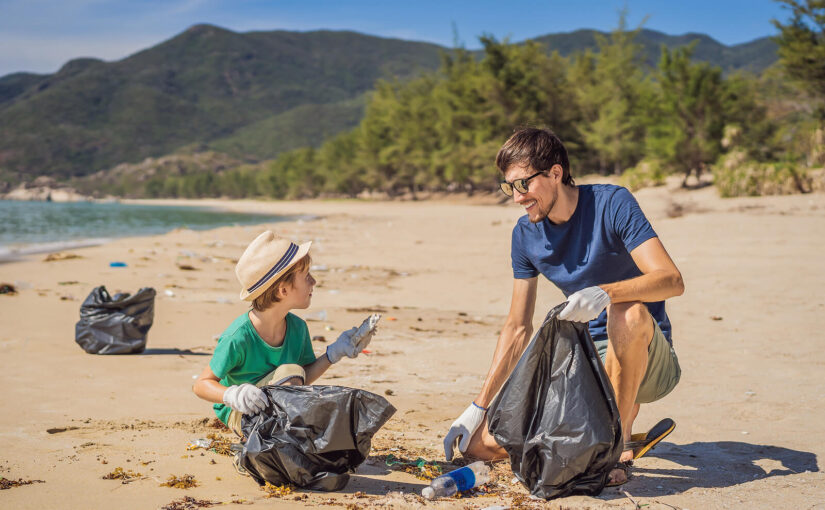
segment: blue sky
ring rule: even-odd
[[[773,0],[542,0],[475,1],[465,0],[418,0],[410,1],[376,0],[328,1],[316,0],[68,0],[56,1],[34,0],[0,0],[0,75],[21,71],[48,73],[55,71],[69,59],[84,56],[116,60],[165,40],[197,23],[210,23],[237,31],[284,29],[288,30],[345,29],[383,36],[432,42],[448,46],[453,43],[453,25],[457,28],[460,41],[468,48],[478,47],[477,36],[485,32],[516,41],[555,32],[567,32],[582,28],[609,30],[616,26],[619,10],[626,5],[629,23],[633,28],[645,20],[644,27],[675,35],[690,32],[706,33],[724,44],[735,44],[774,34],[771,18],[787,19],[787,11]]]

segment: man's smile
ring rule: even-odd
[[[523,205],[525,209],[526,210],[530,210],[537,202],[536,200],[532,200],[532,201],[524,203]]]

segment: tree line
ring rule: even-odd
[[[598,49],[564,57],[555,52],[548,55],[535,41],[516,45],[486,34],[480,38],[483,49],[480,59],[461,47],[442,55],[441,69],[406,82],[379,80],[358,126],[325,141],[317,148],[307,147],[283,153],[273,160],[217,172],[153,176],[133,192],[147,196],[307,198],[321,195],[356,196],[365,191],[379,191],[391,195],[437,191],[496,189],[498,178],[493,161],[498,148],[517,126],[546,126],[559,135],[569,149],[573,176],[594,173],[619,175],[630,188],[661,183],[667,174],[681,173],[685,185],[711,171],[723,195],[734,195],[809,191],[814,185],[807,169],[825,163],[823,128],[825,89],[825,7],[820,0],[779,0],[791,10],[792,18],[785,23],[777,22],[780,63],[758,76],[740,73],[725,76],[720,68],[691,60],[693,46],[662,50],[657,68],[647,68],[635,39],[638,30],[628,30],[622,15],[616,31],[598,38]]]

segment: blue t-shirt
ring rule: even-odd
[[[567,296],[586,287],[626,280],[642,274],[629,253],[644,242],[657,236],[632,194],[625,188],[613,185],[580,185],[576,209],[568,221],[557,226],[547,219],[535,224],[531,223],[526,215],[520,218],[513,230],[511,250],[513,272],[515,279],[528,279],[542,274],[553,283]],[[645,304],[667,339],[671,343],[671,325],[666,313],[664,300]],[[607,315],[606,310],[588,324],[593,341],[607,341]]]

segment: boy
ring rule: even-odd
[[[242,414],[256,414],[268,406],[267,398],[260,388],[266,385],[291,384],[297,385],[310,384],[344,356],[354,358],[365,348],[372,338],[379,315],[369,316],[360,327],[343,332],[327,349],[326,355],[316,359],[306,323],[288,310],[309,308],[315,281],[309,271],[311,259],[308,253],[311,241],[299,246],[266,230],[247,247],[237,264],[236,275],[242,286],[240,299],[252,302],[252,309],[238,317],[222,334],[210,362],[194,383],[193,390],[198,397],[211,402],[219,419],[242,438],[241,420]]]

